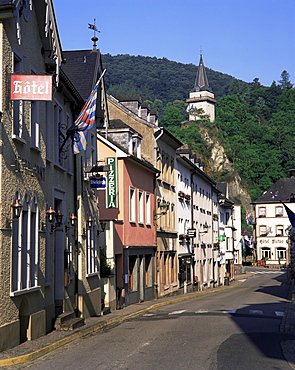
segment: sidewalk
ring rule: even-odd
[[[85,325],[72,331],[53,331],[44,336],[32,341],[27,341],[17,346],[0,353],[0,367],[9,366],[30,362],[62,346],[88,335],[96,332],[105,330],[118,325],[121,323],[151,310],[171,304],[180,302],[210,294],[224,290],[231,289],[243,283],[243,280],[253,276],[252,274],[247,272],[246,274],[236,276],[235,280],[231,281],[229,286],[222,286],[215,288],[211,288],[204,291],[194,292],[176,296],[159,298],[151,301],[142,302],[128,306],[120,310],[117,310],[105,316],[92,317],[85,320]],[[283,318],[280,331],[290,331],[294,330],[294,318],[295,306],[291,301],[285,306],[288,311]]]

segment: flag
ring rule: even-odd
[[[72,143],[73,153],[76,154],[86,150],[88,135],[89,130],[94,127],[95,118],[96,114],[97,94],[98,87],[101,80],[106,70],[104,70],[93,89],[75,122],[68,130],[68,135],[72,136]]]
[[[246,212],[246,223],[248,227],[251,223],[251,216],[250,212]]]
[[[92,24],[89,24],[88,22],[88,28],[93,30],[97,32],[101,32],[97,29],[96,25]]]
[[[273,197],[275,197],[278,201],[282,203],[285,209],[288,216],[290,222],[293,228],[295,228],[295,213],[288,207],[273,193],[271,193]]]

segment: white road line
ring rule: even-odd
[[[237,310],[235,309],[228,309],[230,310],[226,310],[222,311],[223,313],[228,314],[232,314],[236,313]]]
[[[263,313],[263,311],[259,310],[249,310],[249,313],[255,315],[262,315]]]
[[[276,316],[282,317],[283,315],[284,317],[284,312],[276,311],[275,312]]]
[[[244,282],[248,279],[241,279],[237,281]]]
[[[144,314],[143,317],[148,317],[155,316],[155,314]]]
[[[178,315],[183,313],[187,310],[178,310],[180,311],[175,311],[168,314],[170,315]]]
[[[208,310],[202,309],[198,310],[194,313],[198,314],[201,314],[208,313]]]

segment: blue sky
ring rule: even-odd
[[[205,66],[248,82],[257,77],[263,85],[268,86],[274,81],[278,81],[283,70],[288,70],[291,82],[295,84],[295,0],[153,0],[146,1],[136,0],[57,0],[53,0],[58,27],[63,50],[91,49],[93,32],[88,27],[88,22],[93,24],[95,18],[97,27],[100,31],[98,45],[102,53],[139,55],[162,58],[164,57],[177,62],[198,64],[200,51],[202,49]]]

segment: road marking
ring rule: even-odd
[[[178,315],[183,313],[187,310],[178,310],[180,311],[175,311],[168,314],[170,315]]]
[[[148,317],[155,316],[155,314],[144,314],[143,317]]]
[[[237,281],[244,282],[248,279],[241,279]]]
[[[226,314],[232,314],[236,313],[237,310],[235,309],[231,309],[227,310],[223,310],[222,312]]]
[[[282,317],[283,315],[284,317],[284,312],[276,311],[275,312],[276,316]]]
[[[194,313],[200,314],[207,313],[208,313],[208,310],[202,309],[198,310]]]
[[[249,310],[249,313],[255,315],[262,315],[263,313],[263,311],[259,310]]]

